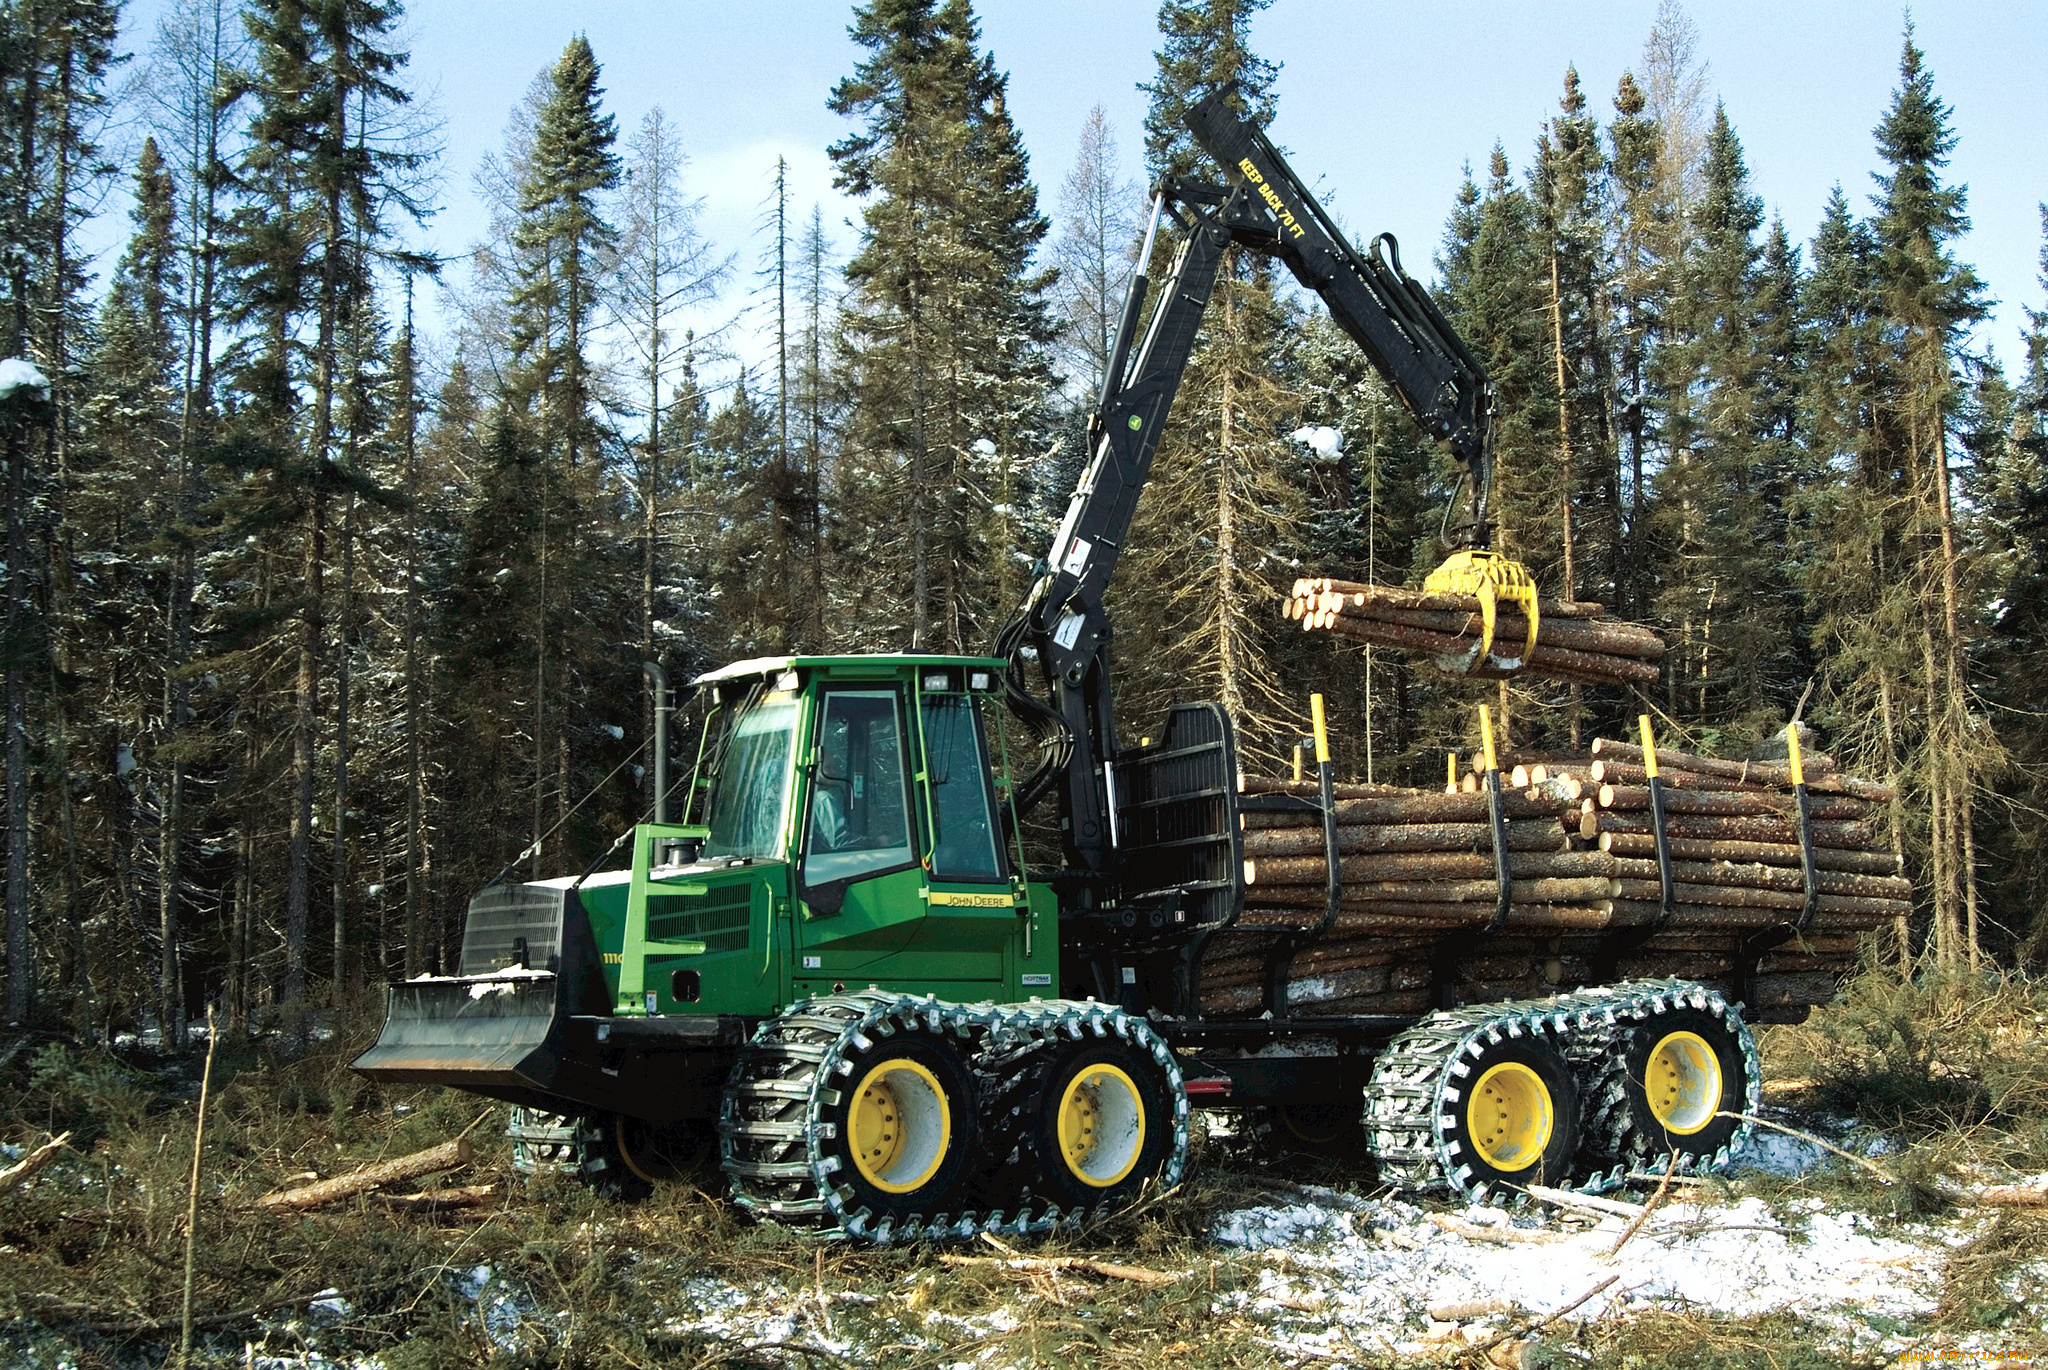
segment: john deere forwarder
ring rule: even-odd
[[[1423,427],[1467,467],[1473,517],[1435,586],[1535,605],[1526,572],[1486,549],[1492,394],[1483,370],[1383,238],[1355,251],[1268,141],[1216,95],[1189,113],[1194,136],[1229,174],[1228,187],[1169,177],[1159,185],[1141,266],[1164,216],[1185,235],[1140,342],[1149,281],[1133,281],[1092,428],[1093,453],[1040,576],[990,658],[862,654],[740,661],[694,682],[708,717],[680,824],[656,818],[634,830],[631,869],[488,887],[470,903],[458,974],[392,985],[384,1032],[355,1068],[378,1080],[443,1083],[516,1104],[513,1138],[528,1160],[549,1152],[613,1189],[654,1176],[681,1137],[713,1133],[735,1200],[754,1213],[879,1241],[1060,1227],[1177,1181],[1186,1165],[1190,1107],[1262,1108],[1293,1124],[1360,1128],[1384,1180],[1475,1195],[1537,1181],[1595,1188],[1620,1177],[1630,1157],[1675,1153],[1688,1168],[1723,1162],[1760,1084],[1751,1035],[1735,1008],[1695,983],[1661,981],[1585,987],[1542,1000],[1458,1005],[1452,985],[1461,944],[1442,947],[1441,1009],[1425,1017],[1291,1017],[1287,964],[1313,933],[1274,938],[1265,1013],[1246,1019],[1203,1018],[1197,1000],[1200,951],[1243,907],[1241,812],[1287,805],[1323,813],[1333,921],[1339,896],[1331,766],[1318,746],[1322,799],[1239,795],[1231,721],[1217,704],[1178,705],[1142,746],[1116,738],[1103,599],[1226,248],[1271,253],[1321,297]],[[1056,795],[1065,867],[1030,871],[1019,836],[1022,813]]]

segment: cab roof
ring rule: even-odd
[[[984,669],[1000,673],[1008,664],[999,658],[919,653],[866,653],[862,654],[762,657],[735,662],[696,677],[692,683],[698,686],[776,673],[792,669],[803,671],[836,668],[865,668],[878,672],[934,666]]]

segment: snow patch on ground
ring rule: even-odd
[[[1962,1239],[1955,1230],[1913,1225],[1880,1225],[1862,1214],[1829,1212],[1803,1204],[1781,1214],[1759,1197],[1721,1206],[1667,1201],[1611,1260],[1608,1255],[1628,1223],[1620,1217],[1562,1232],[1536,1216],[1477,1206],[1440,1216],[1393,1198],[1377,1202],[1367,1214],[1336,1212],[1314,1204],[1240,1209],[1222,1216],[1213,1229],[1216,1240],[1274,1261],[1251,1294],[1238,1296],[1245,1313],[1289,1324],[1290,1342],[1334,1354],[1350,1348],[1345,1329],[1372,1329],[1380,1350],[1421,1355],[1431,1307],[1498,1304],[1500,1324],[1561,1310],[1614,1275],[1618,1281],[1570,1315],[1580,1320],[1626,1312],[1682,1307],[1742,1317],[1783,1309],[1821,1321],[1860,1346],[1884,1341],[1900,1321],[1935,1311],[1941,1250]]]

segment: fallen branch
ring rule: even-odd
[[[1996,1206],[2027,1207],[2048,1207],[2048,1185],[2041,1184],[2021,1185],[2016,1184],[1985,1187],[1969,1192],[1975,1202]]]
[[[1583,1211],[1603,1216],[1617,1216],[1633,1220],[1641,1217],[1648,1210],[1642,1205],[1538,1185],[1530,1184],[1525,1187],[1527,1193],[1532,1197],[1555,1206]]]
[[[66,1148],[73,1134],[68,1130],[24,1155],[20,1160],[0,1172],[0,1195],[25,1183],[54,1159],[56,1155]]]
[[[1963,1189],[1936,1181],[1923,1187],[1944,1201],[1960,1206],[2048,1207],[2048,1183],[1989,1186],[1973,1189]],[[1724,1112],[1716,1116],[1734,1117],[1803,1140],[1868,1171],[1889,1187],[1906,1187],[1908,1183],[1875,1163],[1804,1131],[1745,1113]]]
[[[1102,1278],[1117,1279],[1153,1286],[1173,1283],[1184,1277],[1182,1273],[1164,1272],[1081,1257],[977,1257],[946,1253],[941,1256],[942,1263],[952,1266],[993,1266],[1026,1273],[1039,1274],[1066,1271],[1092,1274]]]
[[[1493,1227],[1470,1223],[1446,1214],[1430,1214],[1429,1222],[1450,1234],[1473,1240],[1507,1243],[1517,1242],[1539,1244],[1553,1243],[1569,1239],[1565,1233],[1509,1227]]]
[[[481,1206],[491,1201],[498,1189],[495,1182],[399,1195],[375,1195],[377,1202],[390,1209],[401,1211],[427,1212],[451,1208],[467,1208]]]
[[[1723,1111],[1715,1116],[1734,1118],[1802,1140],[1868,1171],[1888,1186],[1899,1187],[1904,1184],[1900,1179],[1868,1159],[1857,1155],[1807,1132],[1747,1113]]]
[[[1603,1261],[1611,1261],[1644,1225],[1652,1212],[1662,1200],[1668,1191],[1678,1162],[1678,1153],[1674,1150],[1671,1155],[1662,1179],[1656,1190],[1637,1216],[1603,1255]]]
[[[460,1138],[429,1149],[367,1167],[349,1174],[296,1189],[264,1196],[259,1203],[270,1210],[300,1211],[373,1191],[391,1184],[418,1179],[426,1175],[468,1164],[473,1157],[473,1148],[466,1138]]]
[[[1472,1348],[1470,1354],[1481,1356],[1493,1348],[1506,1342],[1525,1337],[1561,1319],[1617,1283],[1620,1275],[1613,1275],[1587,1291],[1569,1304],[1545,1316],[1510,1329]]]

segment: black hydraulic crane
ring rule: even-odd
[[[1202,100],[1186,117],[1197,142],[1229,175],[1225,186],[1169,175],[1158,185],[1137,275],[1130,286],[1090,431],[1092,454],[1026,605],[1005,629],[996,650],[1013,661],[1013,701],[1054,754],[1023,798],[1059,784],[1067,861],[1081,873],[1112,873],[1118,866],[1116,767],[1120,757],[1113,716],[1108,647],[1112,633],[1103,602],[1225,254],[1232,244],[1276,258],[1324,301],[1337,325],[1355,341],[1424,431],[1444,444],[1465,469],[1472,517],[1459,531],[1465,546],[1429,579],[1426,588],[1512,600],[1535,622],[1535,590],[1524,568],[1490,550],[1489,501],[1493,432],[1493,391],[1484,369],[1420,284],[1403,271],[1395,239],[1382,233],[1364,254],[1351,245],[1264,133],[1233,108],[1234,90],[1227,88]],[[1134,343],[1152,288],[1145,269],[1161,217],[1170,217],[1184,235],[1141,341]],[[1021,687],[1026,663],[1033,658],[1053,701],[1049,710]],[[1474,660],[1507,671],[1521,663],[1493,651],[1490,630]]]

